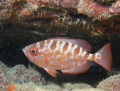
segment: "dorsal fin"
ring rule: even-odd
[[[61,40],[66,42],[70,42],[71,43],[76,44],[84,49],[88,52],[90,52],[90,51],[92,48],[90,44],[86,41],[82,39],[77,39],[64,37],[57,37],[55,38],[51,38],[49,39],[57,40]]]

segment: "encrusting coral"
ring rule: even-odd
[[[107,91],[120,91],[120,74],[111,76],[108,78],[100,82],[98,86],[96,87],[99,89],[101,89]]]
[[[81,32],[81,30],[89,30],[93,35],[106,34],[111,34],[115,32],[120,32],[119,30],[120,28],[119,21],[120,21],[119,17],[120,9],[120,0],[1,0],[0,3],[0,24],[1,26],[8,23],[13,24],[18,24],[18,23],[28,27],[32,27],[36,29],[41,29],[45,28],[46,32],[46,34],[52,34],[50,33],[57,35],[65,35],[66,31],[62,31],[65,30],[70,29]],[[94,32],[96,31],[97,33]]]
[[[9,84],[7,88],[7,91],[11,91],[16,90],[16,89],[13,84]]]
[[[61,83],[61,85],[48,81],[47,85],[44,81],[44,77],[42,77],[40,73],[38,75],[38,72],[36,70],[24,68],[26,67],[22,65],[16,65],[15,67],[11,68],[9,68],[11,70],[8,70],[8,69],[7,65],[6,68],[1,61],[0,63],[1,64],[0,67],[0,91],[62,91],[60,90],[65,91],[94,91],[92,90],[97,91],[108,91],[112,90],[115,91],[119,91],[120,89],[120,74],[115,75],[111,76],[100,82],[99,83],[96,88],[94,88],[90,85],[87,84],[83,82],[78,82],[74,83],[70,82],[65,82]],[[39,78],[40,76],[42,79],[41,81]],[[27,75],[27,79],[26,77]],[[16,79],[17,77],[17,81]],[[14,76],[11,76],[12,75]],[[29,76],[31,77],[28,77]]]
[[[42,18],[40,17],[45,16],[47,16],[49,18],[52,16],[53,17],[57,16],[56,15],[55,10],[54,12],[54,8],[56,11],[57,9],[62,7],[65,8],[74,8],[78,10],[78,13],[81,13],[91,17],[93,17],[99,20],[103,20],[107,19],[112,16],[115,15],[119,14],[120,12],[120,5],[119,7],[120,1],[118,0],[113,1],[115,0],[113,0],[112,5],[108,6],[102,5],[98,3],[99,2],[101,2],[102,1],[100,0],[97,0],[97,2],[95,0],[34,0],[36,1],[30,0],[1,0],[0,5],[1,9],[0,14],[0,20],[4,20],[8,19],[14,15],[17,15],[17,17],[25,16],[29,17],[31,15],[35,19],[37,17]],[[103,2],[107,1],[105,2],[108,3],[112,1],[106,0],[102,0]],[[33,16],[32,14],[35,12],[37,12],[37,16],[34,14]],[[52,14],[48,16],[47,15],[49,12]],[[45,6],[47,8],[49,8],[48,10],[46,9],[45,10]],[[49,9],[51,9],[50,12],[49,10]]]
[[[36,84],[40,84],[38,85],[42,84],[40,85],[45,84],[46,84],[46,81],[45,80],[40,73],[35,70],[31,68],[27,69],[24,65],[17,65],[15,66],[8,71],[9,76],[11,79],[10,78],[11,82],[16,83],[25,83],[32,82]]]
[[[102,90],[93,88],[90,86],[86,84],[78,83],[74,85],[73,83],[74,86],[71,88],[70,89],[68,84],[70,83],[66,83],[66,87],[64,88],[59,87],[59,86],[54,84],[50,84],[43,86],[35,86],[31,84],[15,84],[13,85],[17,88],[16,89],[15,91],[104,91]],[[84,88],[85,89],[80,88],[82,89],[78,88],[81,87],[82,85]],[[72,84],[69,85],[72,86]]]
[[[16,89],[16,87],[14,87],[14,84],[23,84],[31,82],[32,83],[37,85],[41,85],[41,86],[45,84],[46,84],[46,82],[43,76],[38,72],[34,69],[32,68],[28,69],[23,65],[16,65],[15,67],[11,68],[10,67],[8,71],[8,67],[6,66],[1,62],[0,63],[0,91],[12,91]]]

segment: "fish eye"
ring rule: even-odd
[[[31,50],[31,51],[34,55],[35,51],[35,50]]]
[[[35,56],[36,54],[37,56],[38,50],[38,49],[34,47],[29,49],[31,50],[30,51],[31,55]]]

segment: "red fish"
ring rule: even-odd
[[[56,77],[57,75],[56,76],[57,71],[55,70],[60,70],[64,73],[75,74],[77,74],[85,72],[90,68],[90,62],[91,60],[95,62],[100,65],[108,71],[111,71],[112,58],[111,55],[110,43],[107,44],[103,47],[97,52],[94,54],[89,53],[91,49],[91,48],[90,44],[86,41],[81,39],[62,38],[53,38],[45,40],[26,46],[23,50],[24,53],[30,61],[40,67],[44,68],[51,76]]]

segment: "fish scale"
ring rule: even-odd
[[[54,50],[51,50],[50,48],[52,48],[52,43],[53,43],[53,41],[56,41],[56,40],[49,40],[47,41],[47,39],[45,43],[44,47],[46,47],[46,45],[49,45],[47,47],[49,47],[50,53],[53,52],[56,54],[56,51],[61,51],[61,54],[60,55],[61,55],[63,54],[66,55],[68,58],[67,60],[70,58],[73,58],[73,55],[74,55],[74,51],[79,46],[75,45],[75,44],[69,43],[69,45],[66,47],[67,49],[66,51],[61,51],[61,50],[63,50],[62,48],[64,48],[65,47],[65,42],[59,40],[57,40],[57,43],[55,44],[56,45],[56,48]],[[61,66],[61,69],[69,68],[68,69],[73,67],[77,67],[78,65],[77,65],[78,63],[73,61],[77,59],[71,59],[71,60],[69,60],[69,64],[67,65],[67,64],[63,65],[64,64],[64,61],[63,62],[64,58],[62,58],[57,61],[60,61],[59,65],[61,64],[62,66]],[[58,69],[58,65],[56,65],[56,64],[54,65],[55,62],[56,61],[56,59],[54,60],[53,58],[50,62],[49,61],[48,59],[50,59],[50,57],[52,57],[52,55],[51,55],[49,53],[50,57],[47,57],[48,59],[45,60],[48,60],[47,62],[47,65],[50,65],[50,67],[52,68],[52,67]],[[78,61],[79,59],[77,58]],[[46,52],[46,50],[44,52]],[[68,67],[68,65],[70,66]],[[55,50],[57,50],[55,51]],[[70,55],[72,55],[70,56]],[[70,62],[70,61],[72,61]],[[48,42],[49,41],[49,42]],[[46,48],[45,49],[46,49]],[[63,53],[62,52],[63,52]],[[52,53],[53,54],[53,53]],[[68,53],[69,53],[69,54]],[[68,54],[68,55],[67,55]],[[72,57],[71,57],[72,56]],[[52,63],[52,64],[51,64]],[[59,69],[60,69],[60,68]]]
[[[57,75],[56,76],[57,71],[55,70],[60,70],[64,73],[73,74],[77,74],[82,73],[86,71],[90,68],[90,61],[93,61],[97,63],[107,70],[110,71],[111,71],[111,66],[112,60],[110,46],[109,42],[108,44],[107,44],[103,47],[97,52],[93,54],[87,52],[90,52],[91,48],[90,44],[86,41],[81,39],[63,38],[62,38],[56,37],[58,38],[53,38],[45,40],[29,45],[22,49],[24,53],[30,61],[40,67],[41,67],[47,71],[51,76],[56,77]]]

